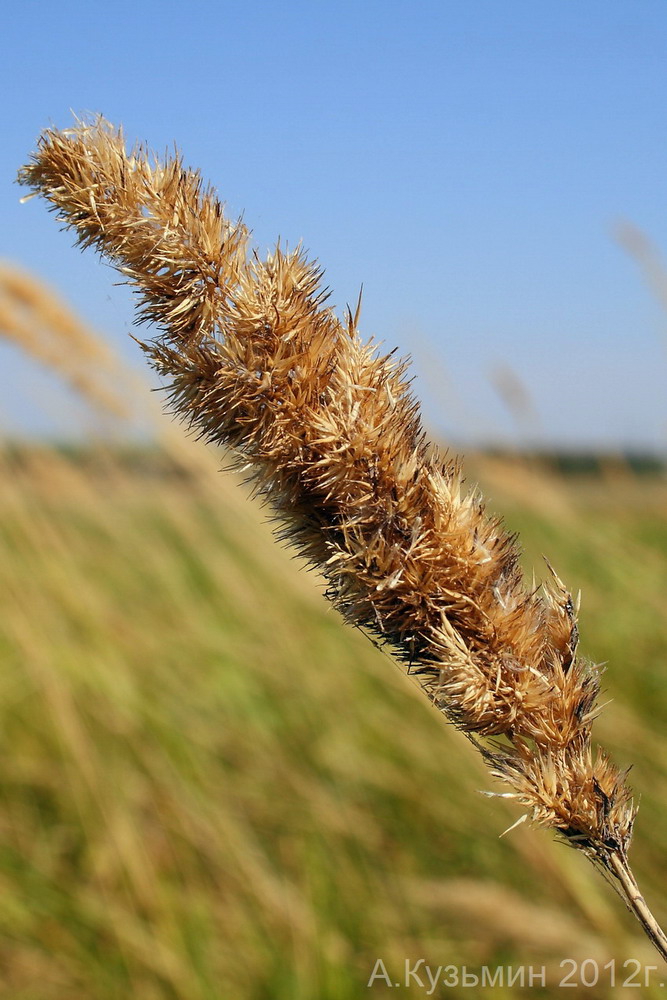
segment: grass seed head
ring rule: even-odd
[[[576,615],[568,592],[556,576],[538,591],[523,580],[516,541],[496,518],[487,514],[480,494],[464,490],[458,465],[428,444],[404,363],[360,338],[357,315],[340,319],[328,305],[320,269],[301,252],[277,248],[263,260],[249,253],[246,227],[228,221],[215,194],[177,156],[159,160],[142,147],[127,151],[122,132],[100,119],[66,131],[46,130],[29,164],[20,173],[21,182],[46,197],[62,223],[74,231],[81,246],[94,246],[119,269],[139,295],[138,320],[157,326],[157,338],[142,342],[148,359],[167,382],[170,406],[206,440],[231,447],[281,521],[281,533],[326,577],[330,599],[346,619],[388,646],[418,679],[433,704],[473,739],[497,777],[508,783],[535,821],[560,831],[569,842],[600,858],[628,848],[635,813],[622,774],[603,756],[593,757],[590,732],[598,689],[597,671],[578,656]]]

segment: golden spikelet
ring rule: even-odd
[[[231,447],[284,527],[282,533],[325,576],[330,599],[346,618],[388,646],[418,679],[434,705],[467,734],[534,821],[554,829],[611,875],[664,956],[667,941],[633,888],[626,859],[635,813],[624,777],[604,756],[592,754],[591,731],[599,685],[598,669],[578,656],[576,615],[569,593],[556,576],[539,590],[526,586],[519,568],[517,546],[496,518],[487,515],[479,493],[463,491],[458,464],[439,455],[426,441],[404,364],[360,339],[357,313],[340,320],[326,304],[320,270],[301,253],[277,249],[264,260],[249,254],[246,227],[226,221],[220,202],[177,157],[160,162],[140,146],[127,153],[122,133],[101,120],[65,131],[47,130],[19,180],[47,198],[61,223],[73,229],[81,245],[95,247],[115,264],[140,295],[139,319],[158,326],[158,339],[142,344],[150,361],[168,382],[171,407],[207,440]]]

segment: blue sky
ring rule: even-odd
[[[667,447],[667,317],[613,233],[620,220],[631,221],[667,251],[667,4],[637,0],[538,3],[525,0],[446,2],[197,3],[193,2],[36,3],[26,0],[4,25],[4,135],[0,148],[1,254],[49,281],[133,363],[141,364],[131,340],[131,297],[107,266],[75,249],[37,199],[21,206],[14,175],[45,125],[69,125],[71,112],[100,112],[161,152],[174,142],[216,187],[232,215],[243,213],[262,252],[279,237],[293,244],[300,240],[322,264],[337,307],[353,302],[364,282],[363,332],[412,354],[429,425],[457,443],[534,441],[578,447]],[[70,429],[53,384],[10,348],[0,348],[0,422],[24,432],[58,434]],[[531,398],[532,419],[516,420],[496,388],[499,380],[518,380]]]

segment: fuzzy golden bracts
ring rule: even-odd
[[[74,230],[81,245],[95,247],[118,268],[140,295],[139,319],[156,325],[158,337],[142,345],[152,364],[168,382],[171,407],[206,439],[232,449],[284,526],[283,535],[326,577],[330,599],[347,620],[386,644],[417,678],[434,705],[468,736],[531,819],[555,830],[608,874],[664,957],[667,939],[650,915],[628,868],[627,855],[635,812],[623,775],[590,744],[599,680],[597,669],[577,655],[577,618],[569,593],[553,572],[551,582],[536,590],[522,579],[515,541],[485,509],[478,492],[464,492],[457,463],[443,459],[426,441],[404,365],[358,337],[358,313],[341,319],[327,306],[319,269],[301,254],[278,249],[264,260],[249,252],[246,227],[227,220],[214,193],[176,158],[159,161],[139,146],[128,153],[121,131],[100,120],[65,131],[46,130],[19,180],[47,198],[60,221]]]

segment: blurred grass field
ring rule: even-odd
[[[387,655],[341,623],[322,598],[319,581],[273,541],[266,513],[249,501],[231,474],[217,473],[226,460],[186,445],[130,450],[100,445],[69,451],[46,446],[6,447],[0,454],[0,640],[4,663],[0,678],[0,996],[14,1000],[164,1000],[332,1000],[425,996],[428,987],[404,981],[406,961],[461,968],[546,966],[547,996],[562,996],[563,960],[598,962],[601,983],[581,991],[588,997],[614,996],[604,964],[616,960],[620,983],[626,959],[657,966],[660,962],[613,892],[582,858],[526,824],[499,837],[521,814],[508,802],[478,794],[495,785],[461,734],[449,727]],[[540,460],[470,456],[466,473],[521,535],[525,566],[543,576],[543,553],[575,592],[582,588],[581,633],[584,653],[609,665],[604,684],[609,702],[596,725],[596,737],[622,765],[634,764],[632,783],[641,801],[631,861],[658,918],[667,919],[667,483],[660,469],[637,474],[621,460],[567,476]],[[367,983],[379,957],[400,988]],[[518,989],[497,985],[481,995],[515,996]],[[656,972],[642,996],[662,996]],[[453,987],[435,996],[472,996],[471,989]]]
[[[399,978],[406,958],[442,965],[548,964],[552,983],[564,957],[655,961],[618,900],[584,861],[543,832],[522,827],[498,839],[519,814],[504,802],[477,794],[493,785],[462,736],[446,726],[387,657],[341,623],[320,598],[317,582],[275,545],[262,513],[248,503],[230,476],[195,477],[153,454],[150,464],[101,451],[79,455],[34,448],[4,455],[0,491],[3,673],[0,677],[0,964],[6,997],[349,998],[390,995],[383,983],[364,988],[378,956]],[[529,566],[547,551],[565,579],[583,588],[582,629],[586,651],[610,663],[605,686],[612,701],[598,721],[597,735],[621,763],[635,763],[634,785],[642,800],[632,860],[658,912],[667,913],[666,738],[667,484],[655,478],[567,479],[497,461],[477,461],[495,505],[522,534]],[[424,995],[415,982],[400,995]]]

